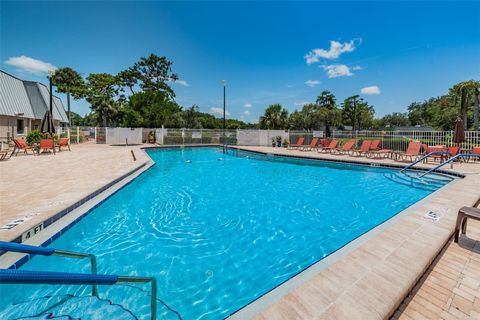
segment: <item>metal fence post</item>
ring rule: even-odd
[[[81,143],[80,142],[80,133],[78,125],[77,127],[77,144]]]

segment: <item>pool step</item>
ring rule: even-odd
[[[445,185],[449,181],[442,179],[436,179],[432,177],[425,177],[421,179],[415,176],[409,174],[399,173],[386,173],[385,177],[394,182],[413,187],[420,189],[431,191],[434,191],[441,187]]]

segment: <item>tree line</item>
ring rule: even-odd
[[[51,80],[57,91],[67,95],[67,106],[71,124],[82,126],[113,126],[157,128],[163,126],[171,128],[223,128],[223,120],[208,113],[200,112],[198,106],[194,105],[185,109],[175,101],[175,93],[169,83],[179,80],[178,75],[172,72],[172,62],[165,57],[152,54],[147,57],[142,57],[130,67],[114,75],[106,73],[92,73],[84,78],[76,71],[69,67],[58,68],[53,75]],[[76,113],[70,112],[70,96],[74,99],[84,99],[91,105],[91,112],[83,117]],[[230,129],[255,127],[255,125],[234,119],[227,119],[226,127]]]
[[[325,128],[327,136],[333,128],[356,130],[372,129],[377,130],[392,130],[397,127],[414,126],[431,127],[437,130],[453,130],[457,117],[461,118],[466,129],[479,130],[479,99],[480,81],[469,80],[461,82],[450,88],[447,94],[420,102],[414,102],[409,105],[406,113],[396,112],[375,119],[375,108],[358,95],[348,97],[338,105],[335,95],[329,91],[322,91],[314,103],[305,104],[300,110],[296,110],[291,113],[279,104],[273,104],[266,108],[263,115],[259,119],[259,128],[266,129],[320,130]]]
[[[182,107],[175,100],[175,93],[170,84],[178,80],[178,75],[172,71],[172,62],[165,57],[152,54],[147,57],[142,57],[130,67],[114,75],[106,73],[92,73],[84,78],[76,71],[68,67],[57,69],[51,79],[58,92],[67,94],[67,105],[72,125],[85,126],[161,127],[180,128],[201,128],[212,129],[223,128],[223,120],[208,113],[200,112],[198,106]],[[348,128],[353,130],[374,129],[392,129],[405,126],[427,126],[439,130],[452,130],[458,116],[463,120],[465,128],[479,130],[479,99],[480,81],[469,80],[456,84],[449,89],[447,94],[420,102],[414,102],[409,105],[406,113],[396,112],[375,119],[375,108],[358,95],[349,96],[339,104],[334,94],[326,90],[320,93],[315,102],[303,105],[301,109],[290,112],[280,104],[273,104],[267,107],[256,125],[235,119],[227,119],[227,129],[244,128],[312,130],[325,130],[328,135],[333,128]],[[91,104],[91,112],[83,117],[70,111],[70,97],[74,99],[84,99]]]

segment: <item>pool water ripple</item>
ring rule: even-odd
[[[156,164],[99,206],[90,214],[53,243],[52,247],[75,251],[91,252],[98,255],[98,273],[156,276],[159,297],[186,319],[222,319],[389,218],[432,192],[393,181],[384,175],[396,172],[389,169],[266,157],[249,154],[225,154],[218,148],[185,148],[147,151]],[[2,304],[7,305],[28,297],[41,297],[47,294],[88,294],[89,288],[33,286],[19,288],[2,286]],[[138,293],[113,286],[100,288],[101,295],[130,309],[141,319],[149,315],[149,297],[138,297]],[[47,270],[89,272],[89,265],[84,261],[68,261],[55,257],[35,257],[22,268],[33,270]],[[175,319],[176,315],[161,308],[158,316]]]

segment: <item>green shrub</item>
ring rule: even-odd
[[[26,140],[29,145],[31,145],[35,143],[39,143],[41,139],[45,138],[45,134],[41,133],[39,130],[33,130],[29,132],[26,137]]]

